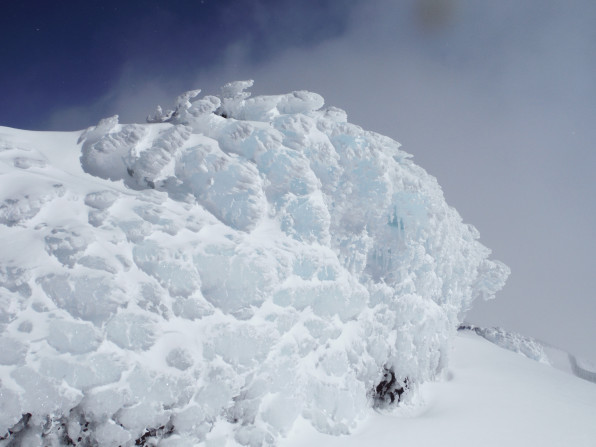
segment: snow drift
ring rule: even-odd
[[[7,439],[108,446],[140,444],[159,441],[161,445],[195,445],[220,426],[231,425],[236,441],[245,445],[275,444],[301,415],[320,431],[332,434],[348,433],[372,406],[391,405],[414,394],[419,384],[433,379],[446,365],[450,340],[474,298],[490,299],[503,285],[510,271],[502,263],[488,259],[490,251],[478,242],[479,233],[446,204],[436,180],[413,162],[395,141],[348,123],[345,111],[323,106],[322,96],[304,91],[282,95],[249,97],[250,81],[227,84],[219,96],[200,97],[198,89],[179,96],[173,110],[157,109],[146,124],[120,124],[116,115],[81,133],[28,132],[0,127],[0,394],[0,436]]]

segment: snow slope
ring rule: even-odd
[[[507,331],[501,328],[484,328],[464,323],[457,329],[460,331],[471,331],[491,342],[501,347],[521,354],[531,359],[544,363],[588,381],[596,383],[596,363],[585,359],[579,358],[556,347],[539,341],[531,337],[525,336]]]
[[[449,368],[445,371],[444,380],[422,385],[418,399],[414,403],[391,411],[371,413],[366,421],[362,423],[357,431],[348,437],[332,437],[315,432],[306,424],[296,428],[280,446],[293,447],[308,445],[323,445],[327,447],[396,446],[410,447],[459,446],[464,445],[490,447],[525,447],[529,446],[552,447],[568,446],[591,447],[596,446],[596,385],[516,353],[501,348],[474,334],[461,332],[456,338]]]
[[[503,286],[510,269],[489,257],[491,251],[478,242],[479,233],[446,204],[437,181],[412,162],[395,141],[348,123],[346,113],[333,107],[323,108],[323,98],[310,91],[253,98],[245,91],[253,82],[245,81],[224,85],[221,95],[200,97],[197,90],[180,95],[171,111],[158,108],[145,124],[121,124],[113,116],[82,132],[62,133],[30,132],[0,127],[0,437],[17,442],[112,446],[155,442],[193,445],[230,426],[235,440],[244,445],[274,444],[292,429],[296,420],[305,419],[318,431],[336,435],[351,432],[371,409],[416,399],[419,387],[441,375],[447,365],[450,343],[464,314],[475,298],[490,298]]]

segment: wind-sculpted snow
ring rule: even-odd
[[[432,380],[447,365],[450,340],[475,297],[491,298],[503,285],[510,270],[502,264],[488,259],[490,251],[478,242],[479,233],[446,204],[436,180],[412,162],[395,141],[349,123],[343,110],[323,107],[321,96],[308,92],[250,98],[250,81],[225,85],[220,96],[199,97],[198,89],[179,96],[173,110],[158,109],[145,124],[120,124],[114,116],[81,133],[39,133],[0,128],[0,243],[0,437],[18,442],[111,446],[162,441],[159,445],[195,445],[230,429],[241,445],[270,445],[290,430],[299,415],[309,420],[317,430],[334,434],[348,433],[373,405],[409,400],[421,382]]]

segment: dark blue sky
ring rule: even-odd
[[[203,68],[219,63],[226,48],[235,41],[242,41],[249,48],[251,61],[265,61],[285,49],[293,47],[307,47],[338,35],[345,29],[350,1],[321,0],[316,2],[316,13],[312,13],[315,3],[280,0],[227,0],[161,1],[157,0],[127,1],[86,0],[45,2],[37,1],[8,2],[3,5],[0,17],[0,58],[3,67],[0,71],[0,125],[40,130],[52,126],[48,119],[53,111],[66,107],[84,106],[108,94],[120,78],[125,67],[134,71],[138,77],[164,83],[190,83]]]

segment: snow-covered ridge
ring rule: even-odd
[[[459,326],[458,331],[471,331],[500,347],[520,354],[531,359],[539,362],[548,364],[556,368],[570,373],[578,377],[591,382],[596,383],[596,364],[576,357],[572,354],[552,346],[539,341],[533,338],[512,332],[498,327],[486,328],[464,323]]]
[[[476,297],[490,298],[503,286],[510,269],[488,258],[490,251],[477,241],[479,233],[446,204],[437,181],[414,163],[395,141],[348,123],[345,111],[323,107],[323,98],[309,91],[253,98],[245,91],[253,82],[227,84],[219,96],[199,97],[199,90],[180,95],[172,111],[157,110],[145,124],[120,124],[114,116],[80,133],[27,132],[0,127],[0,428],[2,438],[86,445],[129,445],[160,439],[161,445],[196,445],[227,424],[233,428],[236,441],[244,445],[275,444],[301,415],[320,431],[333,434],[348,433],[372,406],[408,399],[421,383],[433,379],[448,363],[449,343],[466,311]]]
[[[464,323],[459,326],[458,331],[471,331],[491,342],[505,349],[524,355],[524,356],[536,361],[549,364],[548,356],[545,352],[544,345],[532,338],[520,334],[514,333],[498,327],[486,328]]]

